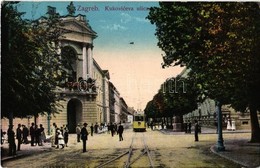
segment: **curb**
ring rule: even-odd
[[[52,151],[50,150],[43,150],[39,151],[37,150],[30,152],[28,152],[24,150],[23,152],[19,153],[14,156],[3,156],[5,157],[1,156],[1,162],[10,161],[15,159],[19,159],[25,157],[31,156],[42,152],[43,151],[47,152],[45,151]]]
[[[224,155],[218,152],[217,151],[215,147],[215,145],[214,145],[210,147],[211,152],[219,156],[231,161],[238,164],[243,166],[244,167],[251,167],[248,165],[244,164],[244,163],[231,158]],[[223,152],[225,152],[224,150]]]
[[[14,156],[9,156],[2,158],[1,157],[1,162],[8,161],[15,159],[21,158],[22,157],[26,155],[22,154],[17,154]]]

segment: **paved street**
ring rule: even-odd
[[[241,167],[241,165],[219,156],[211,151],[210,148],[213,147],[216,142],[217,135],[213,133],[204,133],[199,135],[199,142],[194,142],[194,134],[189,134],[168,132],[154,131],[149,130],[144,133],[134,133],[130,128],[124,132],[124,141],[119,141],[118,135],[113,137],[109,134],[105,133],[101,134],[96,134],[92,137],[89,136],[89,139],[87,143],[87,152],[82,154],[82,143],[76,143],[76,135],[74,134],[70,135],[69,146],[64,149],[59,149],[51,148],[49,143],[45,143],[45,146],[41,147],[31,147],[28,145],[22,145],[21,149],[23,153],[27,153],[27,155],[19,157],[19,152],[17,158],[8,159],[2,163],[3,167],[21,168],[42,167],[97,167],[102,163],[115,157],[127,151],[131,143],[133,135],[135,136],[134,149],[143,149],[142,143],[139,140],[143,135],[150,150],[151,156],[155,167],[184,167],[233,167],[231,168]],[[233,142],[240,142],[245,147],[250,137],[250,133],[245,133],[223,133],[227,151],[225,152],[225,156],[232,155],[236,157],[242,156],[241,157],[247,160],[248,164],[255,168],[258,163],[260,154],[257,146],[250,146],[251,157],[245,158],[246,156],[241,153],[241,151],[236,151],[236,144]],[[104,167],[123,167],[126,157],[123,157]],[[131,166],[134,167],[147,167],[147,159],[142,157]],[[239,160],[243,162],[243,159],[235,158]],[[30,152],[30,148],[35,152]],[[234,151],[238,154],[234,155]],[[232,156],[228,157],[232,159]]]

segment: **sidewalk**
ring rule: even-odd
[[[210,149],[213,153],[241,165],[241,166],[249,168],[260,168],[260,143],[249,143],[248,140],[234,139],[231,141],[225,141],[225,151],[218,151],[216,145],[211,146]],[[238,134],[249,133],[252,131],[248,130],[237,130],[233,131],[223,130],[223,134]],[[216,134],[216,129],[202,127],[201,134]],[[165,134],[176,135],[185,135],[185,133],[183,132],[174,132],[170,130],[160,130],[161,132]],[[191,134],[195,134],[194,133],[193,129]]]
[[[16,151],[16,155],[14,156],[9,156],[8,153],[8,148],[9,150],[8,144],[9,146],[8,142],[3,142],[5,143],[1,145],[1,162],[5,161],[19,158],[32,155],[37,154],[44,152],[47,152],[52,150],[51,144],[49,143],[42,143],[45,145],[41,146],[31,146],[31,144],[21,144],[21,149],[20,151]]]
[[[245,167],[252,168],[260,168],[260,143],[248,143],[248,141],[242,140],[237,140],[237,139],[230,142],[225,142],[225,151],[218,152],[216,145],[212,146],[211,146],[210,150],[215,154],[239,164]]]

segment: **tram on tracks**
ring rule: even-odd
[[[142,132],[146,131],[146,125],[145,114],[143,113],[135,113],[133,117],[133,131],[137,132],[138,131],[144,131]]]

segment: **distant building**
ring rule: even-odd
[[[132,115],[131,114],[128,110],[128,107],[124,99],[121,97],[120,100],[120,106],[121,110],[120,117],[120,121],[125,123],[126,122],[128,121],[128,115]]]
[[[109,100],[110,116],[110,122],[115,123],[119,123],[120,121],[120,115],[121,111],[120,106],[120,94],[119,92],[112,82],[109,82],[109,96],[110,102]]]

